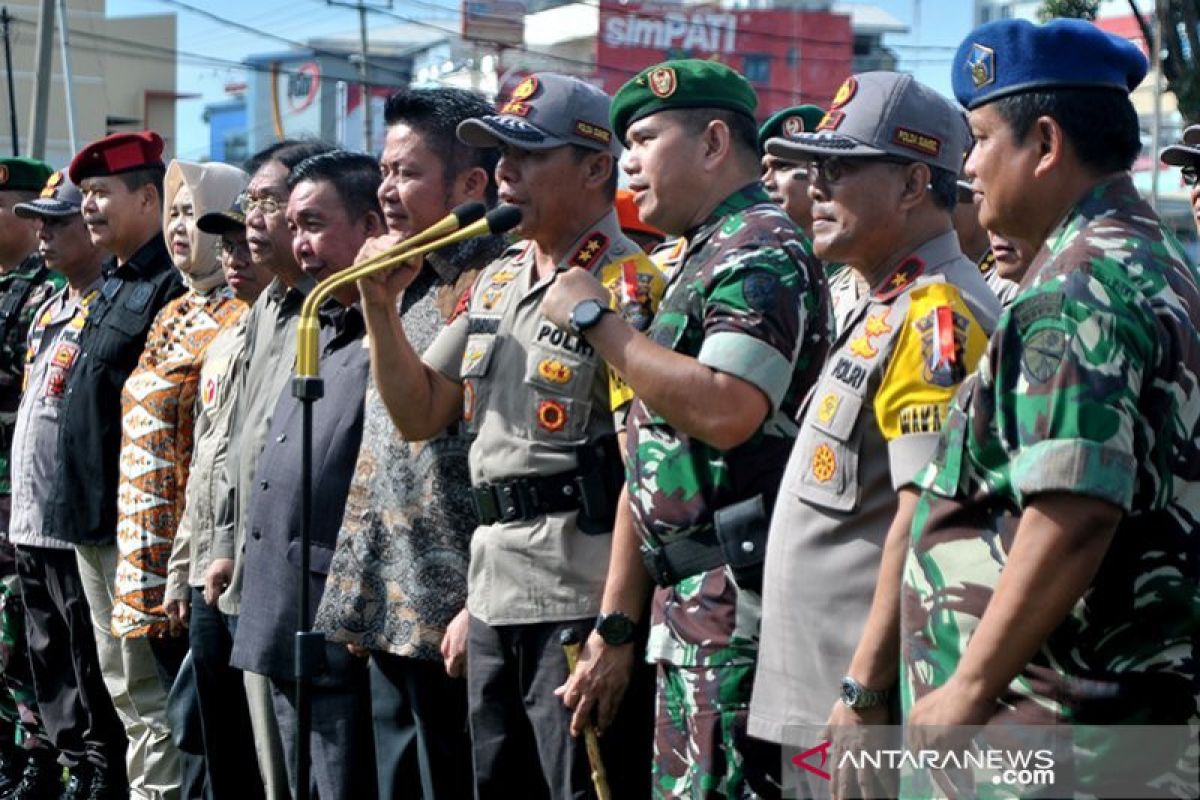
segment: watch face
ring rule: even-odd
[[[841,688],[843,702],[850,707],[854,707],[857,703],[860,697],[860,688],[852,682],[843,680]]]
[[[631,620],[623,614],[609,614],[603,616],[597,627],[602,638],[609,644],[624,644],[632,639],[634,626]]]

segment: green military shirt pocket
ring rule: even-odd
[[[827,381],[817,387],[806,412],[796,446],[800,461],[794,465],[787,489],[806,502],[835,511],[849,512],[857,508],[859,501],[858,464],[862,433],[859,423],[862,407],[862,398],[846,390],[833,381]]]
[[[593,386],[597,366],[595,355],[571,352],[563,348],[531,345],[526,356],[525,382],[533,398],[532,415],[529,421],[532,439],[560,442],[580,442],[584,439],[591,410]]]

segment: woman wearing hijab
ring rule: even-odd
[[[219,237],[199,231],[196,222],[203,213],[228,209],[249,179],[242,169],[219,163],[201,165],[177,160],[168,165],[164,180],[164,233],[170,254],[187,285],[186,293],[164,307],[153,323],[138,365],[125,384],[122,394],[122,429],[117,536],[119,555],[111,623],[114,636],[148,638],[163,688],[161,704],[143,710],[144,736],[154,742],[147,750],[160,756],[145,764],[146,784],[166,787],[165,796],[194,796],[203,780],[203,764],[186,757],[181,764],[166,717],[166,697],[189,646],[180,624],[169,619],[163,606],[168,561],[184,502],[193,438],[194,408],[204,352],[220,329],[245,309],[228,286],[218,257]],[[125,676],[127,683],[154,676]]]

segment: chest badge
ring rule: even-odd
[[[818,482],[825,483],[831,480],[836,472],[837,466],[836,456],[832,448],[826,444],[820,444],[813,453],[811,468],[814,477]]]
[[[564,428],[568,418],[566,406],[562,402],[555,400],[542,400],[537,407],[537,419],[539,427],[549,432],[558,432]]]
[[[883,335],[892,332],[892,328],[886,321],[888,314],[887,310],[881,310],[876,314],[872,314],[868,315],[865,321],[864,332],[869,337],[873,337]]]
[[[840,405],[840,397],[831,391],[822,398],[818,407],[817,415],[820,422],[827,425],[832,421]]]
[[[864,334],[851,340],[848,347],[849,351],[854,355],[867,359],[873,358],[878,354],[878,350],[871,343],[867,335]]]
[[[552,383],[562,385],[567,383],[571,380],[573,373],[571,367],[556,359],[548,358],[540,361],[538,365],[538,372],[541,377]]]

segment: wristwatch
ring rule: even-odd
[[[576,304],[570,313],[568,323],[572,331],[576,334],[581,334],[599,323],[605,313],[612,310],[595,298],[587,298]]]
[[[635,632],[635,624],[631,618],[622,612],[618,611],[598,614],[594,628],[607,645],[620,646],[633,641]]]
[[[884,704],[890,698],[890,690],[872,690],[867,688],[850,676],[844,676],[841,682],[841,694],[840,698],[843,704],[850,708],[858,710],[872,708]]]

